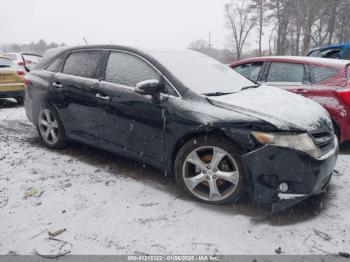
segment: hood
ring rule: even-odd
[[[325,129],[332,130],[332,123],[328,113],[322,106],[310,99],[276,88],[269,86],[260,86],[262,87],[248,89],[240,91],[240,92],[228,95],[208,98],[214,105],[238,112],[244,114],[255,117],[270,123],[277,127],[278,129],[288,131],[314,131],[318,129]]]

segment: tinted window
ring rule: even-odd
[[[10,60],[5,58],[1,58],[0,56],[0,68],[8,67],[12,67],[13,66],[13,62]]]
[[[303,81],[304,71],[304,67],[302,64],[284,63],[277,62],[273,62],[270,67],[269,72],[267,79],[267,82],[283,82],[298,83],[302,83]]]
[[[128,86],[135,87],[137,83],[145,80],[158,79],[160,78],[158,73],[146,62],[137,56],[126,53],[120,52],[111,52],[108,61],[105,76],[105,80],[114,83]]]
[[[320,53],[320,57],[325,58],[327,58],[340,59],[341,51],[341,49],[329,49],[324,51],[323,51]]]
[[[63,73],[71,75],[89,78],[95,78],[99,63],[100,53],[100,51],[78,51],[70,54],[66,61],[64,66]]]
[[[311,83],[318,83],[323,81],[327,79],[336,74],[337,74],[337,70],[336,69],[319,66],[310,65],[309,67],[310,71],[311,79]]]
[[[54,72],[58,72],[63,62],[63,59],[61,55],[60,57],[55,59],[46,69],[48,71]]]
[[[350,48],[346,48],[342,51],[344,51],[343,59],[348,60],[350,60]]]
[[[262,61],[257,63],[252,63],[240,65],[234,68],[234,70],[251,80],[257,81],[258,79],[259,74],[263,65]]]

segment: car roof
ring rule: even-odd
[[[281,62],[300,63],[309,64],[320,65],[330,67],[343,68],[350,64],[350,60],[331,59],[329,58],[310,57],[302,56],[267,56],[265,57],[259,57],[244,59],[230,64],[231,67],[250,62],[270,62],[272,61],[277,62]]]
[[[327,49],[338,48],[350,48],[350,43],[343,43],[345,44],[340,44],[330,45],[322,46],[314,48],[311,49],[310,52],[314,51]]]

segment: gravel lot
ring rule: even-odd
[[[164,177],[162,173],[151,168],[145,167],[120,157],[82,145],[74,144],[62,151],[53,151],[46,148],[40,141],[35,128],[26,119],[23,107],[18,107],[7,100],[1,100],[0,108],[0,254],[16,253],[21,254],[32,254],[36,251],[45,254],[53,254],[69,251],[73,254],[274,254],[281,247],[281,254],[316,254],[349,252],[350,242],[350,183],[350,164],[349,147],[343,147],[329,191],[325,194],[308,200],[285,213],[269,216],[269,210],[255,205],[246,200],[236,205],[216,206],[200,203],[189,198],[177,189],[173,181]],[[69,243],[49,239],[49,232],[53,233],[61,229],[67,230],[54,237]]]

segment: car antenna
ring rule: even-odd
[[[85,37],[84,36],[82,37],[86,44],[87,46],[88,44],[88,43]]]

